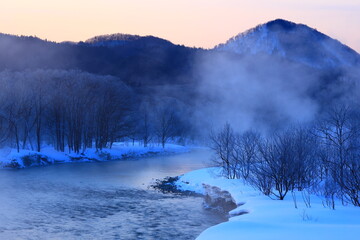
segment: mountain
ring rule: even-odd
[[[85,41],[85,43],[87,43],[96,46],[108,45],[113,46],[120,45],[124,45],[129,42],[137,40],[141,38],[141,36],[137,35],[133,35],[117,33],[117,34],[102,35],[96,36]]]
[[[88,44],[94,46],[105,46],[109,47],[122,46],[129,45],[134,44],[132,45],[153,46],[162,46],[164,47],[173,45],[170,41],[156,37],[152,36],[143,36],[126,34],[116,33],[117,34],[113,34],[96,36],[85,41],[85,44]]]
[[[256,63],[256,67],[262,67],[258,59],[259,55],[267,55],[271,61],[272,57],[280,58],[324,72],[339,72],[338,70],[348,66],[354,66],[360,62],[359,54],[350,48],[310,27],[279,19],[258,26],[244,33],[238,35],[212,49],[191,48],[174,44],[167,40],[151,36],[143,36],[123,34],[114,34],[97,36],[82,42],[68,42],[58,43],[40,39],[36,37],[17,36],[5,34],[0,34],[0,72],[6,69],[19,71],[27,69],[77,69],[95,74],[116,76],[129,85],[133,87],[191,84],[197,83],[199,78],[198,68],[204,58],[216,58],[223,53],[237,57],[246,56]],[[329,78],[334,78],[332,73]]]
[[[360,63],[360,55],[355,51],[338,41],[314,29],[302,24],[298,24],[280,19],[279,19],[262,24],[230,39],[225,43],[217,46],[213,50],[229,52],[245,55],[256,55],[260,54],[281,56],[290,60],[313,67],[323,69],[354,66]]]
[[[139,101],[146,99],[175,99],[184,104],[186,111],[182,112],[183,116],[189,117],[190,125],[201,119],[208,119],[210,123],[214,118],[243,120],[242,114],[251,114],[244,122],[260,122],[269,125],[278,126],[289,120],[309,116],[316,112],[321,112],[339,101],[359,96],[360,75],[356,67],[360,62],[359,54],[350,48],[310,27],[279,19],[258,26],[227,41],[212,49],[191,48],[174,44],[169,41],[152,36],[143,36],[123,34],[116,34],[97,36],[82,42],[68,42],[58,43],[31,37],[0,34],[0,72],[5,70],[30,72],[38,69],[65,70],[69,72],[76,70],[103,76],[110,75],[123,82],[133,90]],[[198,129],[205,129],[211,125],[200,121]],[[229,109],[235,115],[228,115]],[[192,111],[194,118],[190,117]]]
[[[101,75],[110,75],[118,77],[131,86],[142,86],[170,84],[177,84],[192,81],[189,75],[192,71],[193,62],[196,54],[204,50],[191,48],[173,44],[169,41],[151,36],[144,37],[133,35],[115,34],[95,37],[84,42],[75,43],[71,42],[56,43],[40,39],[36,37],[29,37],[4,34],[0,34],[0,71],[6,70],[12,70],[19,71],[27,69],[77,69],[88,72]]]

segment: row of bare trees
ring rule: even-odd
[[[171,97],[155,98],[144,97],[143,101],[139,108],[136,118],[136,127],[133,138],[142,142],[145,147],[152,141],[160,143],[164,148],[166,143],[171,140],[181,144],[185,144],[185,141],[190,137],[192,129],[188,118],[190,109],[177,99]]]
[[[50,145],[59,151],[68,151],[81,153],[88,148],[95,148],[99,150],[106,148],[111,148],[114,142],[126,139],[142,142],[146,148],[150,142],[160,143],[163,147],[171,140],[179,142],[186,138],[191,131],[189,121],[185,119],[187,108],[184,104],[175,98],[165,96],[161,97],[155,94],[151,96],[142,96],[136,93],[117,78],[109,76],[101,76],[75,70],[29,70],[20,72],[6,71],[0,73],[0,145],[14,147],[19,151],[23,149],[30,149],[40,152],[44,145]]]
[[[350,203],[356,206],[360,206],[360,115],[356,107],[340,106],[334,108],[312,125],[291,127],[265,136],[253,131],[236,133],[228,123],[219,132],[211,134],[212,147],[216,154],[217,164],[222,167],[224,176],[231,178],[241,178],[270,197],[283,200],[287,194],[296,190],[312,192],[324,196],[330,207],[335,208],[335,198],[342,200],[343,204]]]
[[[117,79],[111,77],[95,75],[78,71],[38,70],[34,71],[14,72],[1,72],[0,77],[1,90],[0,95],[0,140],[3,145],[15,145],[18,151],[22,149],[32,149],[40,152],[43,144],[50,144],[60,151],[70,150],[79,153],[89,147],[95,147],[101,149],[112,144],[116,140],[127,134],[132,123],[129,118],[131,114],[133,101],[133,93],[127,86]]]

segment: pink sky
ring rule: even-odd
[[[0,32],[21,35],[35,35],[41,38],[59,42],[64,41],[82,41],[99,34],[122,33],[145,35],[152,35],[167,39],[177,44],[209,48],[228,39],[233,36],[257,25],[278,18],[282,18],[299,23],[303,23],[315,28],[328,35],[339,40],[360,52],[360,0],[253,0],[249,1],[243,0],[61,0],[10,0],[0,2]]]

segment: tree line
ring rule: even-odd
[[[182,116],[177,113],[181,103],[171,98],[155,102],[154,98],[144,98],[138,95],[118,78],[110,76],[102,76],[76,70],[30,70],[21,72],[7,71],[0,72],[0,145],[14,147],[19,151],[23,149],[30,149],[40,152],[43,146],[49,145],[60,151],[66,151],[81,153],[88,148],[95,148],[99,150],[106,148],[111,148],[114,142],[130,138],[143,142],[145,147],[152,141],[160,142],[164,148],[169,139],[177,139],[183,135],[186,124],[182,124]],[[166,104],[171,104],[172,108],[168,108]]]
[[[310,206],[310,193],[317,194],[325,197],[325,205],[335,209],[335,199],[340,199],[343,204],[352,204],[360,207],[360,111],[354,106],[341,106],[334,107],[316,121],[311,124],[293,126],[270,134],[261,134],[255,131],[236,132],[229,124],[225,124],[221,130],[211,134],[212,147],[215,152],[217,165],[222,167],[224,176],[233,179],[242,179],[269,197],[282,200],[290,193],[294,196],[294,191],[300,191],[306,203]]]

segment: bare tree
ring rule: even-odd
[[[274,196],[278,199],[283,200],[289,191],[299,190],[303,190],[310,187],[316,183],[317,175],[316,167],[317,163],[315,143],[316,143],[314,138],[307,129],[297,128],[274,134],[274,136],[258,141],[259,158],[255,166],[252,171],[250,182],[264,193],[270,196]]]
[[[258,159],[258,155],[259,153],[258,149],[258,145],[260,138],[260,134],[256,132],[252,131],[247,131],[243,133],[236,135],[235,139],[234,156],[235,162],[238,162],[238,172],[239,178],[240,176],[246,180],[250,176],[252,169],[256,163]]]
[[[330,185],[334,187],[334,191],[342,200],[349,202],[356,206],[360,206],[360,122],[359,112],[349,106],[341,105],[335,107],[328,112],[318,125],[317,130],[317,135],[321,142],[325,153],[324,162],[326,177],[328,182],[331,181],[335,183]],[[341,189],[338,192],[336,185]]]
[[[175,114],[173,110],[169,108],[165,107],[161,107],[161,108],[157,110],[156,115],[157,120],[156,121],[156,126],[155,130],[161,144],[164,149],[165,145],[172,136],[174,136],[175,130]]]
[[[139,126],[138,131],[141,139],[142,139],[144,147],[147,147],[150,141],[152,140],[153,136],[153,129],[154,127],[151,120],[150,104],[147,100],[146,102],[143,102],[139,110]]]
[[[229,123],[226,123],[222,129],[217,133],[212,132],[210,135],[211,144],[211,148],[214,150],[216,159],[218,165],[222,167],[224,174],[227,178],[233,179],[237,177],[238,157],[239,151],[235,151],[236,145],[236,134],[232,128]]]

